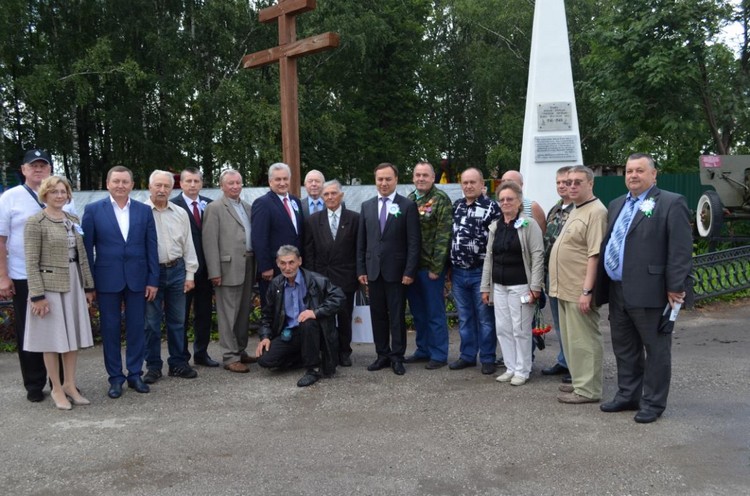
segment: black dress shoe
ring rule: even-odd
[[[195,357],[193,361],[195,365],[199,365],[207,367],[219,367],[220,363],[212,359],[210,356],[206,355],[205,357]]]
[[[154,369],[150,369],[143,375],[143,382],[146,384],[153,384],[157,382],[162,376],[161,370]]]
[[[449,369],[454,370],[459,370],[464,369],[470,367],[475,367],[477,363],[473,362],[470,362],[466,361],[461,358],[459,358],[459,359],[453,362],[449,365]]]
[[[320,374],[314,370],[309,370],[298,380],[297,385],[299,387],[306,387],[311,385],[318,381],[320,377]]]
[[[343,367],[350,367],[352,366],[352,362],[351,358],[349,354],[341,354],[339,358],[339,365]]]
[[[393,361],[391,365],[393,372],[397,375],[404,375],[406,371],[404,366],[402,362],[400,361]]]
[[[197,371],[191,367],[187,363],[169,368],[168,375],[172,377],[177,377],[189,379],[196,378],[198,375]]]
[[[391,362],[389,358],[379,357],[367,367],[367,371],[375,371],[380,370],[389,366]]]
[[[128,386],[134,390],[139,393],[148,393],[150,390],[149,386],[143,382],[143,380],[139,377],[132,380],[128,380]]]
[[[447,365],[447,362],[443,361],[430,360],[425,366],[425,369],[430,370],[435,370],[443,367]]]
[[[410,364],[413,363],[426,362],[430,361],[430,357],[422,356],[412,355],[404,359],[404,363]]]
[[[542,375],[550,375],[569,374],[568,368],[563,366],[556,362],[553,366],[542,369]]]
[[[496,373],[497,368],[494,362],[489,362],[491,363],[482,363],[481,369],[481,373],[484,375],[491,375]]]
[[[44,400],[44,395],[42,391],[43,390],[32,390],[27,392],[27,400],[31,402],[40,402]]]
[[[656,421],[660,415],[655,412],[648,410],[639,410],[634,417],[635,423],[651,423]]]
[[[567,374],[562,377],[561,382],[565,384],[572,384],[572,376],[569,374]]]
[[[110,398],[115,399],[119,398],[122,394],[122,384],[111,384],[107,394]]]
[[[626,411],[630,411],[639,410],[639,405],[636,403],[613,400],[608,402],[602,403],[600,406],[600,410],[604,412],[610,413]]]

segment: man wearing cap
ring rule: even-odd
[[[12,297],[15,317],[14,322],[21,371],[28,400],[34,402],[42,401],[44,397],[42,392],[47,380],[47,374],[43,359],[43,354],[23,351],[23,343],[28,295],[28,288],[24,254],[24,230],[27,219],[45,207],[38,200],[37,193],[42,181],[51,175],[52,161],[50,156],[46,151],[39,149],[32,149],[25,154],[21,168],[26,183],[10,189],[0,196],[0,297],[7,299]],[[66,212],[75,213],[75,208],[72,201],[63,208]]]

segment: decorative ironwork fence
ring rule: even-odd
[[[729,249],[698,255],[693,258],[693,296],[696,301],[725,294],[731,293],[750,288],[750,245],[741,247]]]

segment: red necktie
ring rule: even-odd
[[[193,201],[192,204],[192,211],[196,224],[199,229],[201,228],[201,218],[199,208],[198,210],[198,205],[197,201]]]
[[[285,197],[283,200],[283,203],[286,210],[291,220],[292,218],[293,220],[293,215],[289,205],[288,198]]]

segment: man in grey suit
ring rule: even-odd
[[[252,310],[252,302],[255,268],[255,262],[251,244],[251,206],[240,198],[242,187],[242,177],[237,170],[225,170],[220,177],[220,184],[223,194],[220,198],[206,206],[203,219],[203,246],[208,276],[215,288],[218,326],[221,347],[225,349],[223,357],[224,369],[242,374],[249,372],[247,364],[256,360],[247,354],[249,316]]]
[[[618,369],[618,390],[613,400],[599,405],[603,412],[638,411],[633,420],[639,423],[655,422],[666,407],[671,375],[671,347],[673,323],[669,321],[670,309],[684,301],[686,282],[691,270],[692,235],[687,204],[683,196],[658,189],[656,185],[657,172],[652,156],[639,153],[628,157],[625,170],[625,180],[629,193],[610,202],[608,213],[608,228],[601,248],[596,287],[596,301],[610,304],[609,309],[612,343]]]
[[[367,367],[369,371],[379,370],[390,365],[397,376],[406,373],[403,363],[406,346],[405,305],[407,286],[413,283],[418,268],[421,246],[421,233],[417,206],[413,201],[396,193],[398,170],[392,163],[381,163],[375,169],[375,179],[378,195],[362,203],[358,232],[357,253],[357,272],[360,283],[369,286],[371,320],[377,356],[376,360]]]

